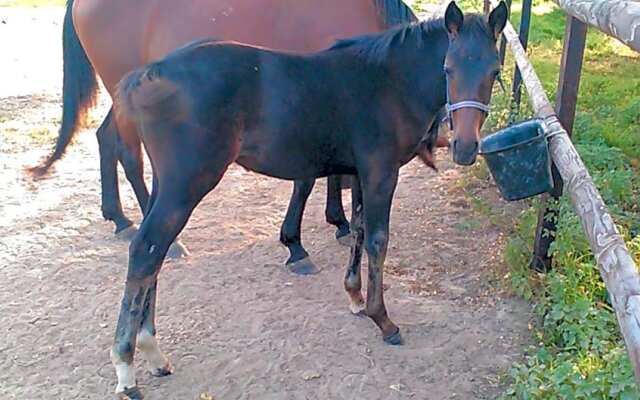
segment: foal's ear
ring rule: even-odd
[[[488,24],[491,29],[494,36],[496,40],[499,38],[506,24],[508,16],[508,10],[506,5],[504,1],[500,1],[499,5],[490,13],[488,20]]]
[[[445,13],[445,25],[448,32],[453,37],[457,36],[462,27],[464,17],[462,12],[455,2],[456,1],[451,1],[448,6]]]

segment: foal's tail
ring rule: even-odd
[[[172,120],[179,119],[187,113],[187,103],[178,86],[169,80],[161,76],[159,63],[153,63],[129,73],[123,77],[119,84],[115,98],[115,107],[117,118],[123,118],[137,123],[142,118],[149,120]]]
[[[80,42],[74,27],[72,17],[73,0],[67,0],[66,11],[63,24],[63,112],[60,130],[53,152],[38,165],[29,169],[29,171],[33,177],[41,177],[47,174],[51,166],[62,157],[72,138],[80,126],[84,124],[87,112],[95,103],[98,88],[98,84],[95,72]]]

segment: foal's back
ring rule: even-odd
[[[188,140],[203,140],[201,146],[210,145],[223,136],[236,142],[235,159],[246,168],[271,176],[288,179],[353,172],[352,127],[362,123],[357,116],[371,116],[370,103],[386,80],[382,68],[362,62],[358,57],[343,50],[328,50],[308,55],[293,54],[230,42],[203,40],[181,48],[164,59],[136,71],[123,79],[119,96],[119,108],[126,116],[143,121],[141,134],[144,142],[153,141],[157,135],[175,136],[185,140],[185,130],[196,130],[201,133]],[[277,160],[282,158],[287,160],[282,166]]]

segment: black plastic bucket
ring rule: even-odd
[[[503,197],[509,201],[519,200],[550,191],[553,187],[553,180],[551,172],[551,161],[543,124],[541,120],[533,119],[516,124],[490,135],[480,141],[480,154],[484,157],[488,167]]]

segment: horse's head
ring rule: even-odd
[[[488,113],[493,84],[500,72],[500,64],[496,44],[506,24],[508,11],[503,1],[491,12],[488,18],[477,16],[469,16],[465,19],[462,12],[455,3],[451,1],[445,13],[445,24],[449,38],[449,45],[445,61],[445,72],[447,84],[447,103],[449,123],[453,131],[452,153],[454,162],[461,165],[470,165],[475,162],[478,151],[481,127]]]

